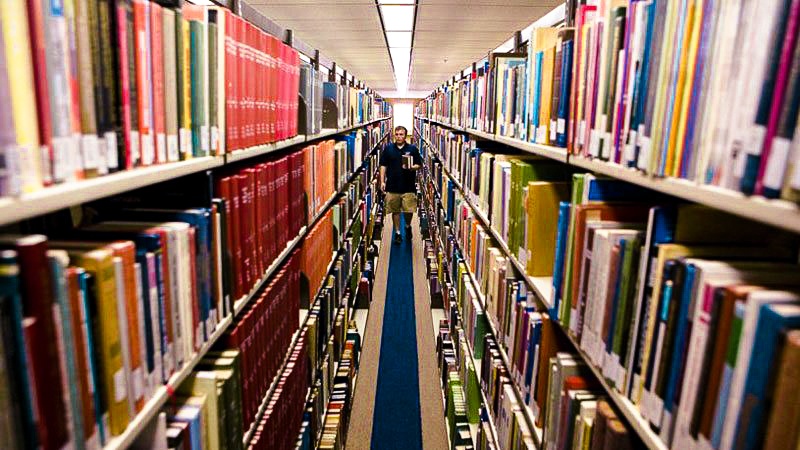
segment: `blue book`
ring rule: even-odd
[[[686,264],[683,283],[680,288],[680,303],[678,306],[677,326],[672,347],[671,358],[669,365],[668,378],[664,398],[664,411],[670,414],[672,414],[676,407],[679,400],[679,383],[683,375],[683,370],[688,352],[686,348],[689,338],[689,333],[691,330],[691,323],[689,319],[689,311],[692,300],[693,288],[695,281],[697,269],[693,264]]]
[[[655,201],[654,197],[658,197],[658,194],[654,194],[651,190],[617,179],[591,177],[587,179],[588,183],[584,188],[588,201],[621,202],[644,202],[651,203]]]
[[[744,445],[736,445],[738,449],[753,450],[759,447],[760,440],[766,427],[766,422],[768,415],[767,408],[769,404],[770,385],[774,380],[773,370],[780,346],[780,339],[785,330],[800,328],[800,304],[796,303],[800,298],[792,294],[787,294],[793,296],[795,303],[773,304],[761,305],[754,337],[755,348],[750,357],[745,384],[743,402],[737,426],[737,435],[735,440],[737,444],[744,443]]]
[[[559,212],[555,250],[553,280],[553,297],[551,300],[551,307],[549,313],[550,317],[554,320],[559,320],[558,313],[562,295],[562,283],[564,274],[566,246],[568,239],[568,231],[571,208],[571,203],[567,201],[559,202]]]
[[[524,384],[526,388],[525,402],[530,403],[532,381],[534,374],[534,367],[537,362],[535,357],[537,347],[539,347],[541,340],[541,332],[542,322],[540,318],[534,319],[532,316],[531,321],[531,328],[528,349],[527,348],[528,354],[527,364],[525,368],[524,380]]]
[[[632,104],[632,116],[630,126],[631,133],[639,133],[639,126],[644,119],[646,100],[643,95],[647,92],[649,76],[648,78],[651,56],[651,50],[653,39],[653,32],[655,19],[656,3],[664,0],[652,0],[648,6],[644,50],[641,66],[637,71],[635,77]],[[625,162],[628,167],[636,167],[640,147],[635,145],[633,157]],[[631,142],[632,145],[637,143]]]
[[[535,56],[533,80],[532,81],[534,86],[533,95],[533,100],[531,106],[531,119],[529,129],[529,142],[536,142],[536,131],[539,125],[539,121],[541,86],[542,70],[543,52],[538,52]]]
[[[92,301],[90,291],[91,275],[83,271],[79,278],[79,289],[81,292],[83,314],[86,318],[83,332],[86,338],[87,352],[87,358],[89,366],[89,372],[90,384],[93,386],[99,386],[100,380],[100,368],[99,363],[96,358],[97,352],[94,342],[94,334],[90,314]],[[111,436],[106,436],[106,432],[103,417],[103,409],[96,405],[101,405],[101,389],[94,388],[93,393],[93,399],[95,406],[95,422],[97,426],[100,442],[104,442]]]
[[[569,118],[570,110],[570,93],[572,81],[572,67],[574,40],[568,40],[563,43],[563,59],[561,69],[561,80],[559,100],[557,115],[557,120],[556,145],[560,147],[566,147],[568,138],[568,127],[565,125]]]
[[[145,334],[145,361],[147,365],[147,373],[150,374],[155,370],[155,343],[153,337],[152,315],[150,294],[151,294],[151,288],[158,288],[155,286],[150,286],[150,282],[148,269],[147,252],[137,248],[136,257],[136,261],[140,266],[140,281],[142,293],[142,299],[143,315]],[[159,328],[159,335],[164,336],[164,330]]]
[[[1,363],[6,364],[6,369],[12,376],[8,377],[11,385],[9,390],[12,396],[12,403],[19,411],[6,411],[20,420],[26,448],[37,448],[38,432],[35,420],[30,378],[26,375],[29,371],[22,324],[23,318],[23,307],[20,291],[19,268],[17,264],[17,253],[12,250],[0,251],[0,268],[9,270],[0,270],[0,339],[4,340],[6,360]]]

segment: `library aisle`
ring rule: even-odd
[[[387,226],[383,232],[381,249],[360,364],[360,381],[356,387],[347,445],[347,449],[443,449],[447,448],[440,390],[436,381],[438,377],[436,366],[435,345],[430,332],[432,325],[424,272],[424,263],[418,221],[415,217],[412,223],[413,232],[411,242],[405,237],[400,245],[391,245],[391,227]],[[385,222],[392,223],[388,215]]]

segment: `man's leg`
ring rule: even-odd
[[[402,213],[396,212],[392,214],[393,230],[396,234],[400,232],[400,214]]]

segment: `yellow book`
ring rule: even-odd
[[[36,101],[35,94],[26,2],[22,0],[5,0],[0,3],[0,21],[2,26],[3,42],[7,66],[10,97],[17,147],[17,152],[20,174],[20,185],[22,192],[32,192],[42,187],[42,154],[39,147],[39,125],[37,120]],[[6,103],[10,99],[1,99]]]
[[[177,50],[182,54],[183,64],[181,65],[182,73],[178,75],[182,78],[182,91],[180,101],[184,104],[182,109],[183,115],[179,122],[179,134],[181,145],[181,155],[183,159],[191,159],[193,156],[192,144],[191,95],[191,40],[190,25],[188,20],[180,18],[180,29],[175,31],[182,33],[182,38],[181,43],[183,47]]]
[[[525,202],[525,208],[527,219],[526,241],[525,243],[527,260],[526,269],[527,274],[533,276],[552,276],[555,250],[555,244],[558,225],[559,205],[560,201],[567,201],[570,197],[570,183],[564,182],[552,183],[554,182],[528,182],[528,193]]]
[[[547,146],[550,142],[549,138],[550,134],[549,132],[551,112],[555,58],[556,48],[553,46],[544,50],[542,64],[539,124],[536,142]]]
[[[207,437],[204,448],[211,450],[219,450],[223,448],[223,442],[220,438],[220,433],[225,431],[219,427],[224,423],[225,406],[219,404],[218,380],[215,371],[201,371],[197,372],[193,372],[180,386],[178,390],[179,394],[187,395],[191,398],[201,397],[205,398],[205,407],[207,411],[206,418],[206,422],[207,426],[204,427]]]
[[[689,107],[693,90],[697,56],[703,19],[702,3],[695,0],[688,6],[687,33],[688,51],[685,52],[685,57],[681,64],[681,74],[686,74],[680,86],[682,90],[680,97],[676,96],[676,100],[680,98],[680,109],[677,104],[673,113],[677,118],[677,129],[673,130],[676,136],[671,140],[667,158],[665,175],[679,176],[681,168],[681,161],[684,150],[684,142],[686,134]],[[694,120],[700,120],[698,115]]]
[[[536,28],[532,31],[530,48],[529,63],[531,67],[535,67],[535,59],[537,54],[544,51],[550,47],[554,47],[558,37],[559,28],[549,27],[543,27],[541,28]],[[542,95],[541,89],[542,85],[533,78],[529,84],[530,88],[528,99],[528,104],[533,105],[536,94],[533,90],[540,89],[539,96],[540,106],[545,103],[545,99]],[[542,143],[539,139],[538,129],[530,128],[528,131],[528,140],[533,142]],[[536,77],[535,69],[531,69],[531,77]],[[533,112],[528,122],[532,124]],[[537,123],[542,124],[541,117]],[[542,75],[538,76],[541,80]],[[551,96],[547,100],[551,100]]]
[[[128,395],[126,377],[123,367],[123,359],[117,311],[115,271],[112,250],[104,248],[99,248],[92,250],[66,249],[72,261],[92,276],[94,299],[93,311],[96,318],[94,332],[99,350],[103,396],[105,403],[102,408],[107,411],[109,428],[112,435],[120,435],[125,429],[129,421]]]

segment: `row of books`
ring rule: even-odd
[[[504,279],[504,290],[493,289],[497,279],[505,277],[505,265],[493,268],[488,283],[491,292],[485,295],[476,289],[484,290],[488,280],[478,275],[475,281],[480,286],[474,289],[470,266],[478,264],[472,254],[465,262],[461,257],[459,241],[451,234],[448,242],[442,250],[447,255],[440,258],[447,264],[454,260],[453,279],[460,280],[452,295],[461,301],[452,303],[450,317],[462,317],[465,336],[471,347],[484,352],[484,359],[481,363],[481,382],[483,386],[497,386],[496,380],[502,377],[507,381],[496,390],[489,390],[488,399],[498,399],[493,402],[499,448],[533,448],[533,440],[523,416],[523,408],[536,418],[537,434],[544,427],[542,442],[549,448],[584,448],[573,443],[592,438],[574,437],[572,431],[563,435],[553,432],[553,418],[569,417],[571,426],[574,422],[574,416],[563,416],[562,406],[564,391],[545,365],[540,369],[540,362],[550,354],[557,339],[546,315],[535,312],[534,300],[526,296],[523,283],[510,277]],[[512,323],[497,323],[498,312],[492,305],[492,296],[505,296],[520,300],[515,311],[509,311],[513,316]],[[511,340],[522,344],[501,346],[507,353],[511,368],[507,369],[498,353],[499,348],[487,321],[492,321],[494,330],[498,330],[504,341],[508,339],[507,326],[511,326]],[[610,442],[608,448],[624,448],[610,445],[624,445],[633,448],[627,427],[620,422],[619,440]],[[520,406],[513,391],[513,384],[520,386],[525,403]],[[485,258],[498,249],[492,248],[487,251],[477,249]],[[442,205],[439,212],[442,222],[446,220],[446,208]],[[467,242],[481,241],[471,230]],[[450,187],[450,198],[459,197]],[[446,194],[441,197],[447,205]],[[448,233],[452,233],[449,226],[445,225]],[[602,445],[588,448],[606,448]],[[464,217],[458,212],[455,217]],[[554,390],[554,383],[560,387]],[[454,200],[457,205],[462,200]]]
[[[292,342],[293,335],[299,327],[300,313],[300,278],[305,272],[305,268],[301,267],[300,251],[296,250],[288,259],[283,269],[272,278],[264,289],[237,317],[233,325],[225,334],[224,345],[239,351],[241,358],[243,424],[250,424],[255,420],[260,406],[274,379],[279,372]],[[320,254],[319,258],[324,260],[324,255]]]
[[[448,386],[464,403],[466,422],[476,425],[474,448],[501,449],[535,449],[534,439],[525,417],[526,413],[520,408],[506,373],[505,366],[492,337],[483,308],[471,282],[464,271],[466,267],[455,245],[455,241],[441,202],[445,198],[439,195],[433,184],[429,183],[425,190],[428,209],[428,228],[431,238],[426,247],[426,258],[431,284],[431,293],[440,292],[446,318],[441,320],[437,340],[437,348],[440,354],[440,365],[450,370],[450,380],[443,379],[443,386]],[[459,437],[456,424],[450,423],[451,444],[455,445]],[[471,439],[468,429],[462,427],[464,436]]]
[[[212,449],[223,448],[242,449],[241,431],[242,427],[241,415],[240,356],[234,349],[208,352],[198,364],[197,368],[178,388],[174,400],[147,427],[132,444],[130,448],[155,450],[208,448]]]
[[[779,375],[788,337],[784,334],[762,334],[779,323],[786,329],[792,329],[792,306],[776,307],[779,303],[796,304],[793,293],[774,290],[797,284],[797,237],[697,205],[680,204],[624,182],[577,173],[565,181],[541,181],[528,184],[527,201],[532,203],[531,187],[538,183],[552,191],[532,216],[528,211],[528,223],[552,224],[537,231],[549,234],[545,254],[552,254],[552,295],[544,299],[550,321],[557,321],[586,356],[588,362],[602,373],[606,386],[631,400],[639,414],[666,445],[676,449],[698,444],[711,448],[757,448],[767,444],[769,425],[797,412],[783,403],[770,401],[777,386],[787,386],[788,380],[764,377],[758,370]],[[480,200],[491,187],[469,182],[467,165],[458,172],[468,196],[452,214],[463,222],[470,261],[479,283],[496,270],[510,272],[509,260],[523,261],[523,255],[502,249],[510,247],[500,231],[502,221],[485,212]],[[497,311],[499,329],[506,329],[502,315],[520,306],[507,299]],[[524,343],[512,338],[507,344],[511,355]],[[502,196],[490,198],[489,209],[506,199]],[[737,316],[746,327],[732,328]],[[784,437],[780,442],[797,442],[797,436]],[[753,352],[757,332],[759,352]],[[491,222],[492,230],[485,229],[485,221]],[[754,410],[742,408],[746,401]],[[505,246],[492,241],[497,236]]]
[[[72,181],[136,167],[224,153],[286,139],[297,134],[300,53],[225,8],[187,4],[176,8],[145,0],[121,0],[113,2],[82,0],[61,8],[43,8],[18,0],[5,5],[2,16],[0,90],[5,101],[0,114],[4,170],[0,183],[0,196],[31,192],[51,184]],[[366,122],[387,111],[384,102],[366,90],[351,88],[335,90],[350,125]],[[320,113],[314,117],[316,130],[323,119]]]
[[[742,0],[723,4],[700,2],[673,4],[669,2],[612,1],[596,3],[579,1],[566,16],[566,28],[533,28],[525,49],[504,53],[493,53],[468,76],[439,90],[420,108],[420,113],[464,126],[540,144],[566,147],[568,152],[607,161],[661,176],[677,177],[768,197],[798,201],[797,131],[800,79],[796,71],[797,33],[794,8],[787,2],[773,1],[758,8]]]

